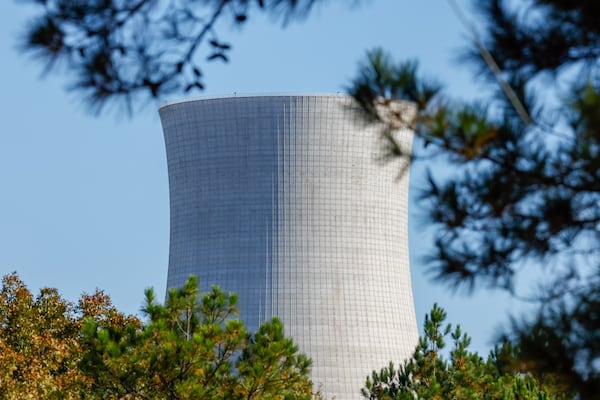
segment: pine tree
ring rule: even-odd
[[[532,375],[506,368],[508,364],[501,357],[513,359],[511,350],[506,347],[498,348],[484,360],[479,354],[469,351],[470,338],[457,326],[453,328],[450,324],[444,324],[446,312],[436,304],[425,318],[424,327],[424,334],[420,339],[411,359],[396,367],[393,363],[368,377],[362,392],[364,398],[372,400],[416,400],[420,399],[495,400],[523,399],[530,400],[560,400],[573,399],[573,396],[566,393],[558,386],[538,382]],[[447,338],[453,343],[447,360],[444,356]]]
[[[237,319],[237,295],[226,293],[216,286],[200,297],[197,279],[192,276],[182,288],[170,290],[165,305],[156,303],[152,289],[146,292],[146,305],[144,311],[148,319],[143,325],[131,324],[117,327],[104,327],[93,319],[87,319],[83,328],[83,356],[81,367],[85,375],[91,379],[90,398],[222,399],[312,399],[312,383],[308,377],[310,362],[298,349],[291,339],[284,336],[282,323],[276,319],[263,323],[256,333],[249,333],[241,320]]]
[[[77,0],[29,0],[38,7],[38,15],[29,24],[22,48],[44,62],[48,71],[58,64],[69,71],[71,87],[81,93],[93,111],[100,112],[109,100],[123,100],[131,110],[132,103],[148,97],[158,98],[170,93],[204,89],[203,65],[207,62],[228,62],[232,45],[219,34],[218,26],[225,22],[242,27],[253,12],[268,13],[286,22],[304,16],[318,0],[207,0],[199,1],[175,0],[166,5],[164,1],[148,0]]]
[[[171,290],[164,305],[156,303],[152,289],[146,292],[145,321],[123,314],[111,304],[109,297],[100,291],[90,295],[83,295],[76,306],[61,298],[55,289],[43,288],[35,298],[16,274],[3,277],[0,293],[0,399],[231,399],[296,400],[319,398],[312,391],[312,383],[309,378],[310,361],[283,332],[283,324],[275,318],[262,324],[257,332],[249,333],[241,320],[235,318],[237,295],[224,293],[218,286],[200,297],[196,278],[190,278],[182,288]]]
[[[389,144],[389,157],[412,157],[403,153],[389,132],[400,123],[415,131],[427,148],[427,157],[439,156],[452,167],[449,179],[437,180],[430,174],[421,202],[436,230],[433,249],[427,261],[429,269],[438,280],[454,286],[503,288],[516,295],[515,280],[521,270],[540,267],[539,290],[527,297],[540,305],[536,317],[516,321],[504,338],[514,341],[521,359],[531,372],[541,377],[549,375],[576,391],[582,399],[595,398],[600,391],[600,300],[600,84],[598,70],[600,42],[600,5],[594,1],[535,0],[519,3],[498,0],[476,1],[485,25],[485,33],[473,41],[466,54],[495,96],[469,103],[452,100],[437,85],[422,79],[414,63],[396,63],[381,49],[370,51],[350,89],[372,121],[379,124]],[[415,119],[405,119],[391,108],[397,99],[415,102],[419,110]]]

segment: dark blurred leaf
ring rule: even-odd
[[[197,77],[196,61],[200,59],[228,61],[228,56],[224,53],[232,48],[231,44],[217,40],[217,28],[223,25],[221,20],[231,18],[238,24],[243,24],[254,9],[288,20],[305,15],[315,2],[325,0],[275,0],[268,2],[261,0],[207,0],[199,2],[177,1],[166,6],[163,2],[142,0],[128,1],[90,1],[34,0],[29,2],[38,8],[39,14],[29,24],[22,48],[33,53],[44,62],[48,71],[58,61],[68,72],[69,88],[79,91],[92,111],[97,113],[106,109],[105,104],[111,100],[121,100],[127,105],[116,109],[131,109],[131,102],[147,96],[158,97],[168,93],[189,90],[187,83],[191,75]]]
[[[434,179],[432,173],[419,203],[435,228],[432,249],[428,252],[426,262],[432,277],[455,288],[502,288],[537,305],[540,314],[513,326],[512,339],[521,369],[542,379],[552,379],[580,399],[596,399],[600,390],[600,316],[597,297],[600,292],[600,46],[600,3],[596,1],[535,0],[528,2],[501,0],[475,1],[485,27],[478,43],[473,41],[467,55],[486,79],[480,97],[469,103],[451,100],[419,75],[414,62],[396,63],[381,48],[369,52],[352,85],[351,92],[385,137],[392,141],[393,113],[389,110],[398,100],[414,102],[419,113],[415,122],[415,132],[428,145],[424,158],[429,165],[436,156],[444,162],[445,171]],[[482,44],[500,70],[482,56]],[[408,157],[401,152],[388,152],[390,157]],[[504,85],[509,85],[514,95],[508,99]],[[516,290],[533,287],[524,295]],[[537,269],[533,274],[520,272]]]
[[[207,61],[211,61],[219,59],[223,61],[224,62],[228,62],[228,58],[222,53],[213,53],[207,57]]]

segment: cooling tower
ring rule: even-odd
[[[382,142],[375,128],[367,126],[352,98],[338,95],[281,95],[208,98],[170,103],[159,108],[166,144],[170,190],[171,223],[168,287],[181,286],[190,274],[198,275],[203,292],[214,284],[239,294],[241,317],[252,331],[271,316],[280,316],[287,332],[313,361],[312,380],[327,398],[358,399],[366,377],[373,370],[410,356],[418,339],[410,277],[407,234],[408,210],[408,173],[399,174],[402,165],[382,161]],[[413,133],[401,130],[397,134],[403,149],[410,151]]]

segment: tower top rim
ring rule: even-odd
[[[348,94],[340,92],[334,93],[329,93],[325,92],[321,93],[317,92],[313,93],[291,92],[283,92],[279,93],[275,92],[276,93],[236,93],[217,95],[198,96],[163,102],[158,108],[159,111],[167,107],[183,103],[197,102],[202,101],[208,101],[222,99],[245,98],[256,98],[279,97],[310,97],[333,98],[351,98],[352,96]]]

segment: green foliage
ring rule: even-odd
[[[200,297],[195,277],[190,278],[181,289],[171,289],[164,305],[156,303],[152,289],[146,292],[146,322],[119,312],[102,292],[82,296],[77,307],[62,299],[55,289],[42,289],[35,299],[15,274],[4,276],[0,293],[0,399],[234,399],[297,400],[314,398],[309,377],[310,362],[298,349],[291,339],[284,336],[282,323],[276,318],[261,325],[257,333],[251,334],[235,316],[237,312],[237,295],[224,293],[218,286]]]
[[[540,308],[535,316],[516,321],[504,338],[513,341],[523,364],[541,379],[554,379],[575,391],[584,399],[594,399],[600,391],[600,349],[597,344],[600,336],[600,305],[596,298],[600,290],[600,98],[599,62],[600,52],[600,7],[597,1],[534,0],[525,2],[487,0],[474,2],[486,27],[481,37],[475,37],[466,54],[494,95],[469,103],[450,100],[441,90],[416,90],[431,85],[424,82],[413,64],[395,63],[381,50],[369,52],[350,91],[376,123],[380,124],[391,149],[399,147],[393,134],[386,133],[400,117],[387,110],[401,99],[416,103],[418,114],[409,124],[425,144],[427,162],[437,155],[452,166],[448,178],[434,179],[431,172],[421,202],[436,229],[433,248],[427,259],[429,269],[435,278],[456,287],[499,287],[538,303]],[[524,295],[515,291],[515,281],[520,271],[540,266],[538,291]],[[391,151],[390,157],[408,157],[404,153]]]
[[[61,298],[56,289],[43,288],[35,298],[16,274],[3,276],[0,294],[0,399],[79,399],[88,386],[89,380],[78,367],[81,358],[82,346],[80,332],[84,317],[107,328],[124,324],[139,326],[139,321],[133,317],[126,317],[113,308],[108,298],[102,292],[98,291],[92,295],[83,295],[77,306]]]
[[[196,278],[191,277],[181,289],[170,290],[165,305],[156,303],[152,289],[146,292],[146,305],[144,310],[149,320],[141,326],[125,325],[117,329],[103,327],[92,319],[86,320],[83,332],[84,354],[81,365],[83,371],[92,381],[90,398],[150,398],[173,399],[223,398],[234,399],[310,399],[312,395],[312,384],[308,377],[310,362],[283,333],[283,326],[277,318],[262,324],[258,332],[250,335],[241,320],[235,318],[237,311],[237,296],[225,293],[218,287],[199,297]]]
[[[284,336],[282,323],[279,319],[275,318],[268,322],[263,324],[250,340],[248,345],[243,351],[240,358],[236,363],[236,367],[241,377],[239,385],[235,390],[235,395],[230,398],[299,399],[310,398],[311,385],[307,385],[306,377],[310,367],[310,360],[304,355],[298,353],[298,349],[291,339]]]
[[[530,372],[542,379],[552,380],[556,384],[577,391],[582,399],[596,399],[600,390],[600,374],[597,363],[600,352],[599,328],[600,320],[600,285],[596,282],[590,282],[588,286],[582,288],[571,296],[578,302],[574,307],[563,301],[553,302],[540,309],[533,319],[513,320],[511,331],[503,335],[503,340],[516,342],[518,348],[516,355]]]
[[[44,288],[35,299],[17,276],[13,274],[3,277],[0,295],[0,397],[7,399],[19,399],[24,394],[30,398],[76,398],[68,395],[69,389],[78,377],[70,372],[73,365],[72,356],[78,347],[74,338],[77,328],[71,314],[70,305],[58,297],[56,291]]]
[[[460,326],[453,328],[450,324],[444,325],[447,313],[435,304],[430,314],[425,317],[424,334],[420,339],[411,359],[396,368],[393,363],[368,377],[362,392],[364,398],[374,400],[454,399],[485,400],[511,400],[515,399],[534,400],[548,400],[571,399],[574,397],[561,393],[557,386],[539,383],[533,376],[505,368],[508,364],[508,360],[514,360],[513,354],[507,345],[495,351],[485,360],[477,354],[469,351],[470,338],[460,330]],[[447,338],[453,343],[447,359],[443,356]]]

